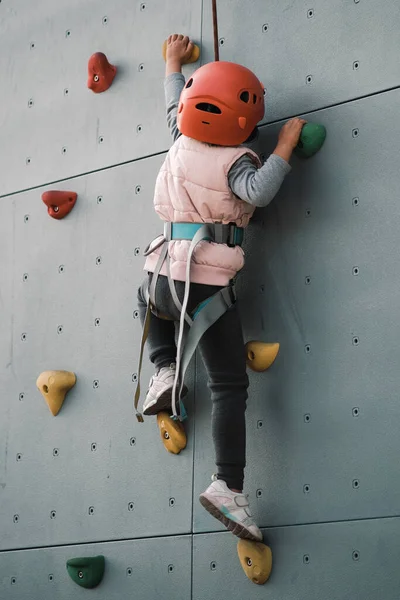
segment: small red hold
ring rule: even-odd
[[[77,199],[77,193],[68,191],[47,191],[42,194],[42,199],[48,208],[47,210],[49,215],[53,218],[58,220],[64,218],[73,208]]]
[[[88,79],[87,86],[95,93],[101,93],[109,89],[113,81],[118,68],[110,64],[104,53],[98,52],[90,57],[88,65]]]

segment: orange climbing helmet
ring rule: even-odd
[[[220,61],[209,63],[198,69],[187,82],[181,94],[178,110],[177,124],[180,132],[184,135],[200,141],[223,146],[236,146],[242,144],[252,133],[257,124],[264,117],[264,88],[262,84],[252,71],[241,65],[229,62]]]

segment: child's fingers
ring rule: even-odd
[[[182,42],[183,40],[184,45],[188,46],[190,42],[190,40],[188,36],[184,36]]]
[[[170,37],[172,38],[171,41],[174,42],[178,39],[179,35],[178,34],[174,34]]]
[[[182,41],[184,38],[185,37],[181,34],[179,34],[178,37],[179,41]]]

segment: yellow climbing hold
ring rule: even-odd
[[[270,548],[264,544],[244,539],[240,539],[238,543],[237,548],[239,559],[246,576],[255,584],[262,585],[269,579],[272,569],[272,553]]]
[[[173,420],[167,412],[161,412],[157,414],[157,422],[160,432],[161,439],[168,452],[175,454],[179,454],[186,446],[187,440],[184,428],[181,422]]]
[[[254,371],[261,372],[267,370],[272,365],[276,358],[280,347],[279,343],[266,343],[258,341],[249,341],[246,345],[247,366]]]
[[[200,56],[200,50],[199,46],[196,45],[195,44],[191,55],[189,59],[184,62],[183,64],[189,64],[194,63],[198,61]],[[163,44],[162,51],[163,57],[165,61],[166,59],[167,40],[165,40]]]
[[[37,387],[42,394],[52,414],[56,416],[61,408],[67,393],[76,383],[76,375],[71,372],[59,370],[60,371],[46,371],[41,373],[36,382]]]

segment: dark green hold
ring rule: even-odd
[[[309,158],[316,154],[320,150],[324,143],[326,138],[326,128],[322,125],[314,123],[306,123],[303,127],[299,142],[294,151],[297,156],[301,158]]]
[[[80,586],[86,588],[93,588],[99,585],[103,578],[105,567],[105,559],[103,555],[92,557],[85,557],[73,558],[67,561],[66,567],[71,579]]]

